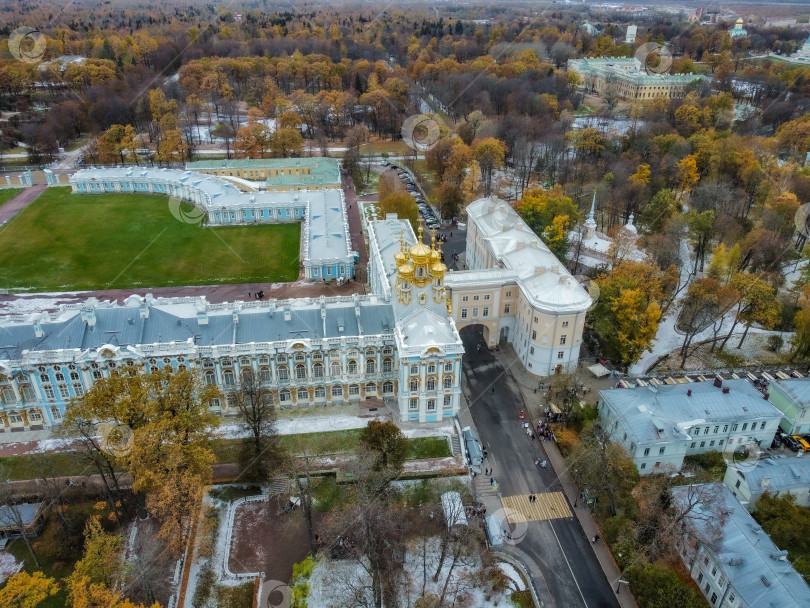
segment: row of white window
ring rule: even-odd
[[[426,403],[426,410],[429,412],[436,412],[437,403],[435,399],[428,399]],[[411,398],[409,401],[409,411],[418,411],[419,407],[419,398]],[[452,407],[452,395],[445,395],[443,399],[443,406],[445,410]]]
[[[344,389],[342,385],[334,385],[330,387],[330,393],[331,397],[336,398],[343,397],[344,393]],[[292,390],[288,389],[284,389],[279,392],[279,402],[284,403],[292,401]],[[315,386],[313,392],[314,399],[322,399],[326,397],[327,386]],[[301,387],[296,390],[296,396],[298,400],[309,400],[309,389],[305,387]],[[348,386],[348,392],[349,396],[355,396],[360,395],[360,384],[352,384]],[[394,390],[393,382],[387,381],[382,384],[383,394],[392,394]],[[371,382],[365,385],[364,389],[366,394],[373,394],[377,392],[377,383]]]
[[[428,377],[426,381],[426,391],[436,391],[436,378],[432,377]],[[419,379],[415,378],[411,378],[409,382],[409,388],[410,392],[417,392],[419,389]],[[453,376],[447,375],[443,377],[443,385],[446,390],[452,388],[453,382]]]

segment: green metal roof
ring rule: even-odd
[[[186,170],[197,171],[237,169],[244,170],[307,168],[311,169],[311,174],[295,175],[282,175],[267,178],[266,183],[270,186],[323,185],[341,183],[339,163],[338,159],[323,157],[309,157],[307,158],[266,159],[199,160],[186,163]]]
[[[687,84],[694,81],[704,79],[704,76],[697,74],[649,74],[633,69],[637,64],[636,58],[588,58],[590,59],[569,60],[568,67],[574,71],[585,74],[601,74],[605,76],[611,76],[638,84],[673,83]]]

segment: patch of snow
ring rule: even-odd
[[[403,571],[404,584],[400,596],[399,608],[411,607],[423,594],[440,596],[449,576],[445,601],[449,605],[466,605],[484,608],[510,605],[506,594],[490,592],[482,588],[481,563],[478,554],[457,562],[451,573],[450,566],[451,559],[446,559],[436,582],[432,580],[439,564],[440,548],[439,538],[426,539],[424,560],[421,541],[413,542],[406,553]],[[307,604],[308,608],[330,608],[336,605],[359,605],[360,602],[349,603],[350,598],[365,597],[370,600],[371,594],[370,577],[362,564],[352,560],[329,561],[321,560],[315,567],[309,582],[310,588]]]
[[[370,420],[388,420],[387,416],[378,416],[366,417],[342,415],[338,416],[315,416],[287,419],[279,419],[277,423],[278,434],[286,435],[345,430],[364,428]],[[222,425],[214,431],[214,435],[228,439],[244,438],[249,436],[249,431],[242,425],[236,424]]]
[[[455,434],[455,428],[451,426],[444,426],[446,427],[428,428],[406,429],[402,430],[403,435],[408,438],[417,438],[453,435]]]
[[[516,591],[522,591],[526,589],[526,584],[523,578],[517,570],[512,564],[505,562],[499,562],[497,565],[507,578],[509,578],[513,583],[513,589]]]
[[[22,570],[23,564],[17,562],[15,557],[12,554],[5,551],[0,551],[0,585],[9,578]]]

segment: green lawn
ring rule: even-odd
[[[5,188],[0,190],[0,207],[6,202],[23,190],[20,188]]]
[[[135,194],[72,195],[69,188],[49,188],[31,205],[0,230],[0,288],[45,290],[90,289],[255,282],[293,281],[298,278],[300,225],[296,223],[210,228],[179,221],[170,212],[167,197]]]
[[[0,471],[5,479],[18,480],[39,478],[44,463],[47,459],[47,470],[61,476],[90,475],[96,473],[81,457],[78,452],[58,452],[45,455],[36,454],[0,458]],[[292,452],[298,454],[305,450],[312,454],[343,454],[355,451],[359,443],[360,429],[281,436],[281,442]],[[408,460],[431,458],[438,458],[451,456],[449,445],[444,437],[410,438]],[[240,440],[230,439],[216,439],[210,443],[218,463],[233,463],[238,461],[239,444]]]

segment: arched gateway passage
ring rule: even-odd
[[[459,333],[465,348],[465,356],[472,357],[479,353],[488,353],[490,333],[489,329],[486,325],[480,324],[470,324],[460,329]]]

